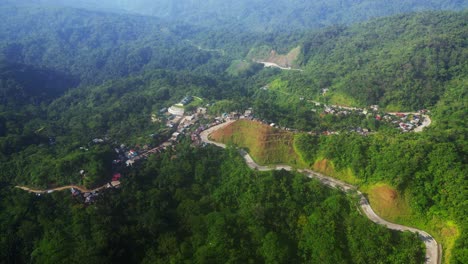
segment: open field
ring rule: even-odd
[[[295,152],[293,147],[294,135],[289,132],[274,128],[262,123],[248,120],[239,120],[221,129],[216,131],[210,137],[215,141],[227,144],[233,144],[248,151],[255,161],[260,164],[287,164],[293,166],[303,166],[302,162]]]

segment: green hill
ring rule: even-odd
[[[304,162],[313,167],[360,184],[380,213],[391,219],[427,230],[443,245],[445,262],[466,263],[467,220],[465,183],[467,158],[467,12],[432,12],[393,16],[351,26],[336,26],[313,32],[252,34],[235,23],[219,31],[166,22],[156,18],[61,8],[8,7],[0,8],[3,21],[0,25],[0,50],[6,62],[0,68],[0,227],[0,259],[18,263],[31,262],[54,263],[86,258],[92,263],[132,263],[227,262],[256,263],[284,259],[294,262],[417,263],[421,261],[420,241],[411,235],[390,232],[383,227],[371,226],[359,216],[351,200],[304,178],[283,172],[263,174],[248,170],[237,152],[217,150],[211,147],[194,147],[189,138],[181,136],[181,143],[157,157],[153,156],[131,168],[122,169],[122,190],[101,194],[96,204],[84,206],[68,194],[59,193],[38,197],[10,188],[17,184],[41,187],[73,183],[92,185],[103,183],[116,169],[112,161],[118,157],[113,146],[158,145],[170,135],[160,111],[188,94],[199,95],[212,113],[240,111],[252,106],[255,117],[290,128],[313,132],[294,136],[265,126],[239,122],[237,130],[220,135],[221,140],[242,144],[262,163],[286,162],[297,165]],[[318,106],[314,101],[360,105],[378,104],[386,110],[415,110],[428,107],[433,123],[421,133],[404,133],[386,126],[378,130],[375,115],[326,115],[323,105]],[[285,49],[301,46],[296,62],[305,71],[284,71],[266,68],[240,60],[266,43],[271,48],[258,50],[265,55],[289,54]],[[366,136],[350,132],[353,128],[372,126],[377,128]],[[228,48],[222,50],[204,46],[194,40],[193,36]],[[251,19],[242,19],[255,29],[255,13]],[[106,144],[91,143],[94,138],[105,138]],[[328,130],[339,131],[326,136],[320,133]],[[79,173],[81,169],[88,172],[86,179]],[[65,91],[77,81],[79,87]],[[235,3],[225,2],[225,9]],[[174,4],[174,11],[182,7]]]
[[[208,63],[212,57],[219,55],[200,50],[186,42],[180,35],[191,31],[191,28],[174,26],[159,19],[134,15],[113,14],[68,8],[27,6],[0,6],[0,15],[3,19],[0,28],[0,57],[10,62],[48,68],[74,76],[82,84],[93,84],[100,83],[105,80],[123,77],[153,69],[194,69]]]
[[[377,104],[392,111],[417,110],[435,105],[444,93],[448,84],[453,80],[466,77],[468,70],[468,33],[465,22],[468,18],[468,12],[454,13],[430,13],[403,15],[380,19],[350,27],[333,27],[318,33],[309,35],[302,45],[302,53],[297,60],[305,70],[304,74],[284,73],[281,79],[289,81],[288,92],[314,99],[332,103],[341,103],[346,96],[361,106]],[[326,96],[322,96],[322,89],[328,89]]]
[[[191,24],[212,27],[231,28],[235,26],[239,26],[249,31],[261,32],[266,31],[293,31],[300,29],[320,28],[336,24],[349,24],[367,20],[372,18],[404,13],[433,10],[458,10],[468,7],[467,1],[447,0],[440,1],[434,0],[421,1],[415,0],[398,0],[392,1],[376,0],[346,0],[338,1],[316,0],[312,1],[294,0],[235,0],[213,1],[189,0],[124,0],[120,1],[108,0],[95,1],[83,0],[68,1],[64,0],[40,0],[34,2],[45,4],[74,6],[95,9],[108,9],[119,12],[124,11],[159,17],[174,21],[181,21]],[[31,2],[30,0],[14,1],[19,4]]]

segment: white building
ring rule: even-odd
[[[177,116],[182,116],[184,115],[185,109],[180,107],[172,106],[168,109],[168,111],[169,113]]]

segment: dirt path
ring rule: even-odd
[[[278,68],[282,70],[286,70],[299,71],[304,71],[301,69],[299,69],[288,67],[289,68],[283,67],[275,63],[270,62],[258,61],[254,61],[256,62],[264,65],[265,68],[274,67],[274,68]]]
[[[83,193],[88,193],[93,192],[112,187],[116,187],[116,186],[120,185],[120,181],[113,181],[111,184],[107,183],[104,185],[94,189],[89,190],[81,186],[71,185],[64,186],[50,189],[42,190],[34,189],[24,186],[15,186],[15,188],[18,188],[28,192],[39,194],[51,193],[55,191],[61,191],[71,189],[73,188],[78,190]]]
[[[323,184],[329,187],[339,189],[346,193],[351,192],[357,194],[360,200],[359,205],[362,211],[368,219],[377,224],[382,225],[392,230],[403,231],[407,231],[418,234],[419,238],[423,241],[426,247],[426,259],[425,263],[430,264],[441,264],[441,248],[433,237],[423,230],[392,223],[381,218],[376,214],[363,194],[354,186],[333,178],[307,169],[297,170],[310,178],[318,179]],[[295,170],[291,166],[285,165],[264,166],[258,165],[246,151],[240,150],[240,154],[242,155],[248,166],[252,169],[262,171],[279,170],[283,169],[289,171]],[[214,142],[209,139],[209,134],[230,124],[235,121],[231,121],[213,127],[202,132],[200,136],[203,142],[216,145],[223,148],[227,148],[225,144]]]

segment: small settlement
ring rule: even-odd
[[[116,157],[112,162],[113,173],[108,182],[104,185],[90,192],[83,192],[76,188],[71,188],[72,196],[79,201],[86,204],[93,203],[98,196],[100,191],[107,189],[119,188],[121,179],[124,178],[124,172],[126,168],[130,168],[141,160],[145,160],[151,155],[160,153],[176,145],[181,137],[189,137],[194,145],[203,145],[200,135],[203,131],[211,127],[230,120],[246,119],[260,122],[281,129],[289,131],[296,131],[293,129],[278,126],[277,124],[256,118],[253,109],[249,108],[242,112],[236,112],[224,113],[220,116],[214,117],[207,115],[207,109],[203,107],[197,107],[194,111],[186,112],[184,107],[192,101],[194,97],[188,96],[182,99],[179,103],[173,105],[168,108],[164,108],[159,111],[164,117],[162,118],[166,120],[166,127],[171,130],[170,135],[165,141],[156,146],[152,147],[147,145],[143,146],[128,147],[123,144],[114,147]],[[381,121],[393,124],[404,132],[412,131],[423,123],[424,117],[427,112],[423,110],[418,113],[386,113],[380,112],[378,106],[374,105],[367,108],[355,108],[332,105],[326,105],[311,101],[315,107],[311,111],[316,112],[320,111],[326,115],[343,115],[358,114]],[[107,144],[110,140],[106,137],[102,138],[94,138],[89,144]],[[369,129],[358,127],[350,130],[365,136],[370,133]],[[321,134],[326,135],[333,135],[339,133],[332,131],[322,131]],[[161,121],[156,115],[151,115],[151,122]],[[85,177],[85,172],[81,169],[80,174]],[[87,148],[82,147],[80,149],[87,151]],[[308,133],[317,134],[314,131]]]
[[[424,123],[428,110],[423,110],[413,113],[387,113],[380,111],[378,105],[372,105],[367,108],[348,107],[335,105],[326,105],[319,102],[311,101],[314,105],[313,112],[317,112],[322,111],[323,114],[335,115],[340,116],[345,116],[353,114],[357,114],[367,118],[372,118],[377,121],[389,123],[394,127],[400,129],[403,133],[413,131]],[[369,134],[370,130],[366,128],[357,127],[349,130],[365,136]],[[325,131],[323,134],[329,135],[338,133],[331,131]]]

